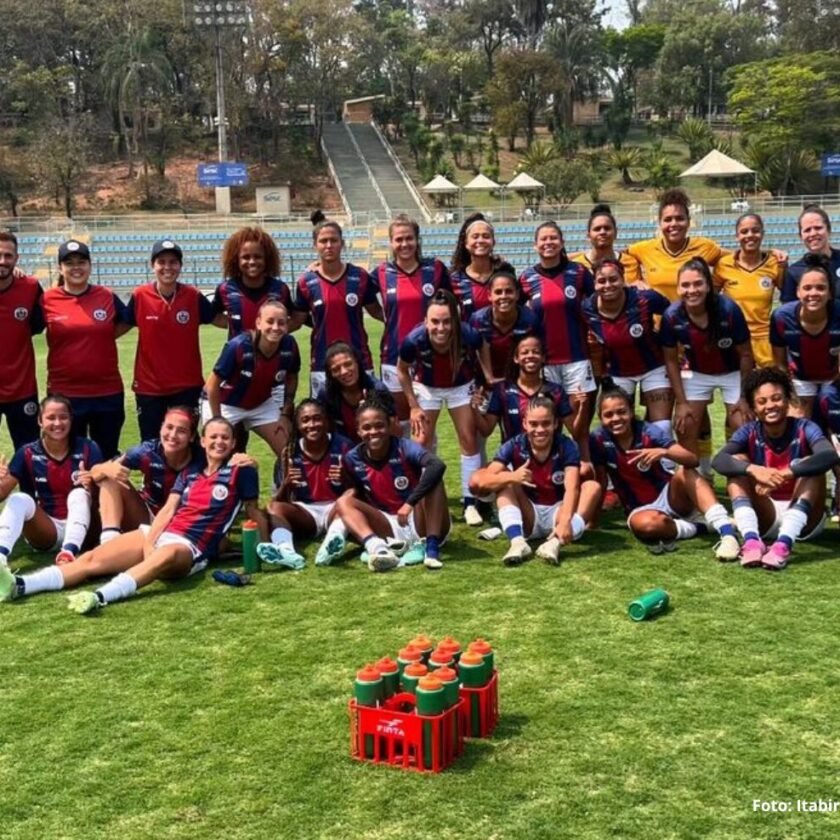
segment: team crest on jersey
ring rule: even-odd
[[[28,416],[33,416],[37,413],[38,409],[37,403],[33,401],[30,401],[24,404],[23,411]]]
[[[354,293],[349,293],[346,297],[346,301],[349,306],[357,306],[358,302],[358,296]]]
[[[14,318],[19,321],[25,321],[29,315],[29,311],[24,307],[19,307],[14,310]]]
[[[766,290],[771,288],[773,286],[773,282],[771,278],[766,276],[761,276],[759,279],[759,284],[761,288]]]
[[[190,320],[190,315],[188,311],[184,310],[181,310],[176,313],[176,319],[177,323],[182,324],[187,324]]]
[[[93,311],[93,318],[98,321],[105,321],[107,318],[107,311],[103,309],[98,309]]]
[[[565,289],[565,294],[568,299],[572,300],[577,297],[577,290],[575,286],[567,286]]]
[[[435,290],[433,284],[429,283],[425,283],[422,287],[422,291],[425,296],[432,296]]]
[[[275,381],[278,382],[283,382],[285,379],[285,371],[278,371],[275,375]]]
[[[214,500],[219,501],[223,501],[227,498],[229,494],[229,490],[226,486],[217,484],[213,487],[211,495]]]
[[[646,472],[650,470],[651,468],[650,464],[646,463],[638,462],[637,467],[638,471],[642,472]]]
[[[404,476],[399,476],[394,479],[394,485],[396,489],[401,491],[407,489],[409,485],[409,481],[408,477]]]
[[[629,329],[630,336],[634,338],[638,338],[642,336],[644,329],[641,324],[633,324]]]
[[[732,346],[733,340],[729,337],[720,339],[717,343],[718,348],[723,349],[727,349]]]
[[[551,479],[552,483],[556,485],[560,485],[564,483],[564,473],[561,471],[557,471],[551,474]]]

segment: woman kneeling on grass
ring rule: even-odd
[[[693,537],[711,528],[721,536],[714,553],[719,560],[737,559],[739,548],[735,532],[724,506],[717,502],[712,486],[697,473],[698,457],[666,435],[660,427],[635,418],[630,395],[616,387],[602,393],[599,404],[600,426],[591,435],[592,462],[599,480],[604,488],[609,477],[628,514],[627,524],[631,532],[656,555],[675,550],[675,541]],[[679,465],[675,472],[668,471],[663,464],[664,458]],[[701,513],[705,524],[694,521]]]
[[[52,566],[29,575],[15,576],[4,567],[0,571],[0,600],[11,600],[26,595],[75,587],[92,578],[118,573],[113,579],[95,591],[78,592],[70,595],[68,607],[79,614],[91,613],[112,602],[130,597],[141,587],[159,579],[170,580],[186,577],[202,570],[217,553],[219,544],[233,522],[243,502],[248,517],[257,521],[263,534],[266,530],[264,517],[258,506],[258,475],[253,466],[232,466],[227,462],[233,453],[235,440],[232,424],[222,418],[213,418],[204,427],[201,443],[208,459],[205,470],[192,472],[186,471],[179,476],[166,503],[150,525],[121,536],[79,557],[76,562],[62,566]]]
[[[559,431],[555,400],[550,396],[539,394],[530,400],[523,425],[524,432],[505,442],[489,465],[475,473],[471,481],[471,489],[477,493],[496,493],[499,521],[510,541],[510,547],[503,559],[504,565],[520,565],[532,552],[527,539],[541,539],[545,541],[537,548],[536,555],[554,564],[559,562],[560,547],[581,538],[588,522],[593,519],[601,497],[601,487],[594,481],[580,482],[580,456],[576,444]]]
[[[741,565],[747,567],[761,566],[769,570],[781,570],[787,565],[794,541],[818,536],[825,524],[825,473],[837,463],[838,457],[832,445],[813,421],[787,416],[793,390],[791,380],[784,372],[771,368],[752,370],[745,383],[745,398],[757,419],[741,427],[713,460],[712,468],[728,478],[727,490],[732,501],[735,522],[745,541],[741,550]],[[765,539],[774,541],[768,550],[764,543]]]
[[[362,442],[343,457],[343,468],[353,488],[336,501],[336,514],[365,550],[362,556],[372,571],[387,571],[399,565],[409,565],[422,561],[428,569],[441,569],[440,548],[451,528],[446,495],[442,480],[446,467],[442,460],[416,443],[393,435],[389,431],[391,420],[388,409],[372,399],[361,404],[357,413],[357,429]],[[410,547],[401,559],[397,555],[397,544]],[[425,537],[425,548],[421,550],[422,537]]]

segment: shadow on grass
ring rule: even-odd
[[[500,745],[502,741],[518,737],[530,719],[524,715],[502,714],[496,729],[490,737],[485,739],[477,738],[470,738],[465,741],[464,752],[446,772],[453,774],[468,772],[488,760]]]

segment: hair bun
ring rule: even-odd
[[[601,215],[608,215],[612,216],[612,213],[610,205],[605,203],[599,203],[594,206],[590,212],[590,219],[596,216]]]

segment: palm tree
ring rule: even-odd
[[[615,149],[610,152],[607,158],[607,162],[610,167],[619,170],[622,176],[622,183],[626,186],[632,186],[635,182],[633,175],[638,174],[633,170],[637,170],[643,166],[643,154],[641,149],[637,147],[627,147],[617,150]]]
[[[553,143],[542,141],[538,141],[531,144],[527,151],[520,155],[517,171],[531,172],[536,169],[561,158],[562,156],[559,150]]]
[[[595,30],[587,24],[571,24],[565,22],[554,27],[549,34],[547,41],[547,48],[557,65],[561,81],[559,90],[555,92],[554,111],[558,123],[570,128],[573,123],[574,102],[582,101],[588,96],[597,96],[599,89],[599,83],[604,74],[604,63],[601,50]]]
[[[545,0],[514,0],[516,13],[527,35],[529,48],[536,49],[541,31],[547,21],[549,3]]]

